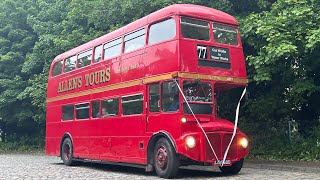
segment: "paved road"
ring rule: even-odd
[[[143,169],[111,165],[102,165],[89,163],[85,163],[81,166],[71,167],[64,166],[59,158],[55,157],[40,155],[0,155],[0,179],[10,180],[19,179],[52,179],[56,180],[65,179],[95,179],[132,180],[136,179],[141,180],[147,180],[160,179],[153,173],[145,173]],[[181,169],[179,175],[179,179],[210,179],[214,180],[233,179],[270,179],[274,180],[279,179],[320,179],[320,173],[314,173],[285,171],[271,170],[255,168],[243,168],[239,174],[234,176],[223,176],[217,168],[206,168],[193,167],[186,169]]]

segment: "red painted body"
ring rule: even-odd
[[[159,132],[164,132],[170,138],[178,154],[185,158],[200,162],[212,163],[215,159],[206,141],[205,137],[192,115],[185,114],[182,107],[176,112],[159,112],[153,113],[149,112],[148,91],[149,84],[171,80],[177,75],[181,86],[185,79],[193,80],[197,76],[202,81],[211,83],[213,90],[217,91],[246,85],[246,72],[243,52],[239,33],[238,37],[238,45],[221,44],[214,42],[211,23],[216,22],[237,28],[237,22],[232,16],[217,10],[200,6],[190,5],[172,5],[138,20],[124,27],[57,56],[54,60],[50,69],[48,82],[47,103],[46,138],[46,154],[60,156],[61,143],[65,134],[70,135],[73,145],[73,154],[75,158],[100,160],[141,164],[147,165],[147,150],[151,138]],[[148,36],[150,24],[172,17],[176,23],[177,33],[173,39],[152,45],[148,45],[146,40],[144,47],[129,53],[122,52],[119,56],[96,63],[53,77],[51,73],[53,69],[53,65],[57,62],[95,47],[139,29],[146,28]],[[120,98],[119,109],[119,116],[96,118],[91,117],[87,119],[62,121],[62,105],[77,104],[91,101],[97,99],[108,99],[111,98]],[[220,160],[221,160],[231,137],[234,125],[229,121],[217,118],[214,109],[211,115],[200,114],[196,115],[207,134]],[[197,45],[215,46],[229,49],[230,58],[230,69],[199,66],[198,63]],[[181,33],[180,22],[180,17],[189,17],[210,22],[210,41],[204,41],[184,38]],[[143,113],[138,115],[122,115],[121,97],[135,94],[143,94]],[[248,148],[244,149],[238,143],[239,138],[247,136],[238,129],[234,140],[227,157],[231,162],[235,162],[248,155]],[[110,67],[110,80],[106,82],[85,86],[85,75],[106,69]],[[58,93],[59,82],[82,76],[82,87]],[[193,135],[196,139],[196,146],[191,149],[186,146],[185,139],[189,135]],[[186,123],[181,122],[182,117],[187,119]],[[180,103],[182,103],[182,95],[180,94]],[[211,105],[215,107],[214,100]]]

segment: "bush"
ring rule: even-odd
[[[320,133],[319,128],[315,128],[312,133],[311,137],[302,137],[298,132],[294,133],[292,137],[290,142],[288,137],[280,136],[275,136],[265,141],[260,141],[258,136],[252,139],[254,139],[251,143],[251,147],[249,157],[250,158],[266,159],[273,160],[292,160],[315,161],[320,161]]]
[[[12,136],[7,136],[5,142],[0,142],[0,152],[27,152],[43,150],[45,141],[43,136],[36,136],[38,137],[30,136],[26,136],[18,137],[15,135],[10,135]]]

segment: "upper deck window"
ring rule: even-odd
[[[104,59],[108,59],[114,57],[115,57],[121,54],[122,42],[121,38],[119,38],[104,45]]]
[[[100,46],[95,47],[94,58],[94,63],[99,62],[101,60],[102,54],[102,45],[98,45]]]
[[[56,76],[62,73],[62,66],[63,62],[61,61],[59,61],[55,63],[52,71],[52,76]]]
[[[181,20],[181,26],[182,36],[186,38],[209,41],[208,40],[210,39],[209,34],[209,23],[205,21],[203,21],[182,17]]]
[[[144,29],[142,29],[140,30],[125,36],[124,38],[125,44],[124,52],[127,53],[127,52],[131,52],[137,49],[139,49],[143,47],[145,43],[145,37],[146,39],[145,32],[146,30]]]
[[[78,55],[78,68],[84,67],[91,64],[92,54],[92,50],[91,50],[84,52]]]
[[[172,39],[176,36],[176,25],[175,20],[171,18],[171,19],[166,20],[155,24],[151,25],[149,32],[149,40],[148,44],[152,45],[153,44],[161,42]]]
[[[76,56],[72,56],[72,57],[66,59],[65,62],[64,68],[64,72],[68,72],[74,70],[76,66]]]
[[[212,26],[213,26],[214,40],[219,43],[232,45],[236,45],[238,44],[238,40],[237,36],[238,32],[236,28],[224,25],[214,23]]]

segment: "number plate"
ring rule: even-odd
[[[215,160],[214,163],[214,165],[222,165],[222,160]],[[229,160],[225,160],[224,165],[231,165],[231,161]]]

